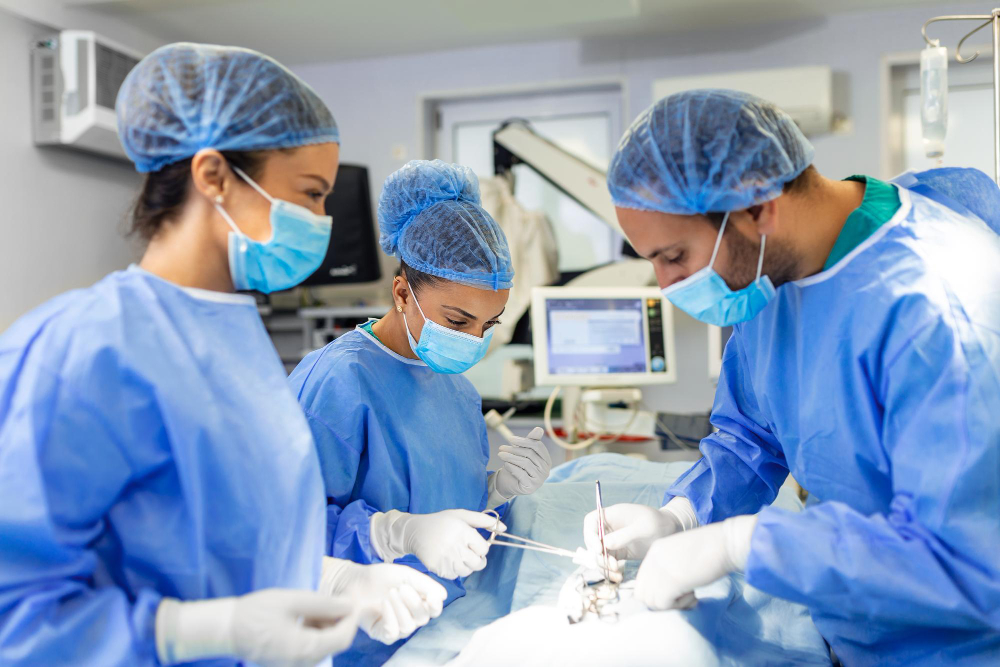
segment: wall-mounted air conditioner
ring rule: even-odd
[[[806,134],[820,134],[830,132],[839,118],[834,105],[834,74],[829,66],[804,66],[800,67],[748,71],[660,79],[653,82],[653,98],[658,100],[665,96],[686,90],[702,88],[724,88],[749,93],[772,102],[789,114]]]
[[[116,133],[115,101],[119,89],[129,71],[140,61],[141,55],[87,31],[66,30],[37,41],[32,48],[33,119],[34,140],[37,145],[61,145],[122,158],[126,157]]]

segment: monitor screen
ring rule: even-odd
[[[647,344],[643,318],[644,298],[625,298],[550,298],[545,301],[548,335],[548,371],[550,375],[647,373]]]
[[[533,288],[531,312],[535,382],[539,386],[628,387],[676,382],[672,308],[656,287],[637,286],[632,287],[565,286]]]

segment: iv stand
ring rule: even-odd
[[[993,43],[993,86],[994,108],[994,158],[995,180],[1000,186],[1000,7],[987,15],[950,15],[934,17],[925,22],[921,30],[923,37],[928,45],[935,47],[940,46],[940,39],[932,39],[927,36],[927,29],[930,24],[942,21],[978,20],[984,22],[962,37],[957,45],[955,55],[957,63],[964,64],[974,61],[980,55],[978,50],[970,58],[964,58],[961,54],[961,48],[968,38],[988,25],[992,25]]]

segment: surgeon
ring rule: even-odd
[[[690,606],[695,589],[736,570],[758,589],[808,606],[817,626],[844,664],[939,664],[963,660],[979,664],[1000,662],[1000,316],[1000,238],[974,210],[989,218],[998,191],[967,171],[916,175],[906,188],[864,175],[831,181],[812,166],[814,150],[788,116],[762,99],[726,90],[698,90],[667,96],[641,115],[624,136],[610,166],[608,182],[621,225],[636,250],[653,264],[664,294],[676,307],[709,324],[735,327],[726,348],[711,421],[718,430],[700,443],[702,458],[668,490],[661,509],[627,504],[607,508],[607,545],[616,556],[642,560],[635,594],[654,609]],[[821,502],[796,514],[769,507],[789,472]],[[587,546],[598,548],[596,515],[584,522]]]
[[[327,554],[361,563],[400,562],[436,575],[447,588],[449,602],[465,593],[460,579],[484,567],[489,545],[477,529],[491,529],[497,522],[481,510],[499,507],[515,496],[532,493],[546,480],[552,463],[538,429],[500,448],[501,469],[488,473],[489,448],[479,395],[463,374],[487,354],[494,328],[500,321],[514,276],[505,234],[480,204],[478,180],[469,168],[437,161],[411,161],[387,179],[378,204],[381,248],[401,261],[392,285],[392,309],[381,319],[371,320],[307,356],[288,378],[314,434],[326,488],[329,529]],[[394,650],[360,645],[342,657],[345,664],[379,663]]]
[[[329,245],[330,219],[321,214],[338,169],[339,132],[329,109],[306,84],[274,60],[248,49],[173,43],[144,58],[125,79],[116,104],[122,147],[146,180],[134,209],[133,230],[148,242],[140,263],[89,286],[57,297],[17,321],[0,339],[0,665],[137,665],[204,664],[312,665],[350,645],[359,622],[375,636],[395,639],[413,607],[426,616],[445,595],[431,578],[401,566],[366,567],[323,557],[325,524],[322,480],[311,434],[258,314],[254,298],[235,290],[274,291],[294,286],[317,268]]]

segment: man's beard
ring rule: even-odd
[[[760,240],[755,241],[742,235],[735,227],[727,225],[723,240],[727,246],[729,261],[728,276],[722,276],[729,288],[735,291],[747,287],[756,279],[758,259],[760,254]],[[787,282],[795,280],[799,277],[799,262],[793,251],[788,245],[769,237],[766,241],[761,275],[767,275],[775,288]]]

